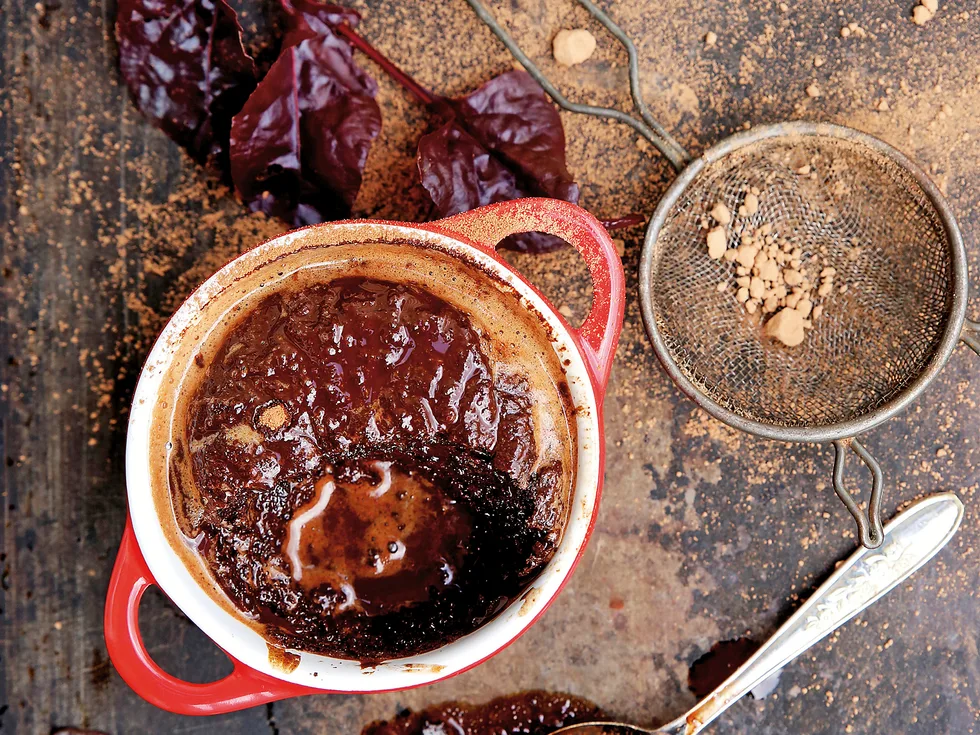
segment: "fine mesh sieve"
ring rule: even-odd
[[[948,205],[933,183],[906,156],[872,136],[838,125],[798,122],[762,126],[731,136],[694,159],[652,118],[641,98],[636,48],[622,30],[590,0],[577,0],[625,46],[629,55],[631,92],[641,120],[614,109],[571,103],[554,87],[477,0],[467,1],[558,105],[571,111],[616,119],[636,129],[680,171],[650,220],[640,264],[640,299],[646,327],[660,361],[679,387],[712,415],[738,429],[781,441],[834,442],[834,488],[857,523],[861,542],[871,549],[881,544],[881,469],[856,437],[901,410],[918,396],[943,367],[960,339],[980,355],[980,325],[965,318],[968,281],[963,239]],[[823,311],[801,345],[788,348],[763,334],[769,314],[752,313],[735,298],[737,273],[731,262],[707,257],[708,214],[719,201],[737,213],[748,191],[758,192],[759,211],[734,218],[726,229],[730,248],[764,224],[770,226],[775,240],[798,252],[802,263],[836,270],[834,289],[818,300]],[[873,473],[866,515],[842,483],[846,448],[852,448]]]
[[[757,422],[782,427],[825,427],[857,419],[894,399],[926,368],[940,346],[952,305],[952,263],[943,222],[913,177],[890,159],[870,148],[838,137],[815,134],[809,137],[771,137],[753,141],[703,168],[665,213],[646,271],[650,274],[651,317],[673,362],[702,393],[731,412]],[[761,313],[750,315],[733,299],[735,271],[730,263],[706,257],[703,217],[719,200],[736,212],[750,185],[761,190],[759,213],[735,220],[729,238],[737,242],[742,231],[767,222],[791,247],[803,250],[803,263],[817,256],[836,270],[836,281],[848,286],[846,293],[829,293],[818,325],[800,348],[777,348],[760,330]],[[796,174],[801,159],[813,168],[810,175]],[[733,286],[719,293],[717,283]]]

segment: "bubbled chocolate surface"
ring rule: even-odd
[[[420,288],[364,278],[346,278],[265,297],[232,328],[211,358],[197,363],[206,373],[188,404],[185,443],[177,440],[172,457],[172,490],[181,524],[218,583],[240,609],[264,625],[268,636],[280,645],[366,661],[394,658],[429,650],[474,630],[516,598],[554,553],[566,516],[561,463],[540,463],[536,444],[532,393],[524,379],[495,369],[481,334],[464,312]],[[192,488],[177,469],[183,464],[191,468]]]

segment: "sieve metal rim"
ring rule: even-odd
[[[729,136],[708,149],[684,168],[661,199],[648,225],[639,265],[639,299],[644,324],[658,359],[669,376],[685,395],[714,417],[735,428],[768,439],[791,442],[826,442],[855,437],[893,417],[917,398],[945,366],[960,339],[967,308],[968,276],[966,252],[959,227],[945,198],[924,172],[902,153],[880,139],[849,127],[830,123],[795,121],[760,126]],[[856,418],[830,424],[807,427],[779,426],[744,417],[726,408],[702,392],[681,370],[673,358],[659,330],[653,307],[653,285],[657,239],[670,211],[687,188],[704,168],[740,149],[766,139],[790,136],[829,137],[862,144],[894,161],[911,175],[935,209],[946,232],[951,265],[952,299],[944,332],[935,352],[919,375],[898,394],[882,405]]]

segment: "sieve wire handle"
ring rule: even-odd
[[[856,438],[834,440],[835,454],[833,481],[835,491],[856,522],[861,544],[868,549],[874,549],[881,545],[883,536],[881,516],[881,494],[883,477],[880,465]],[[873,478],[871,493],[868,504],[866,516],[852,496],[843,485],[843,476],[846,452],[849,445],[870,470]]]
[[[574,103],[567,99],[541,71],[535,63],[527,56],[510,35],[489,12],[480,0],[466,0],[475,12],[552,99],[562,108],[572,112],[616,120],[633,128],[664,155],[678,173],[688,164],[692,157],[653,117],[643,99],[640,87],[638,53],[632,41],[616,23],[590,0],[577,0],[580,4],[602,24],[626,49],[629,61],[630,90],[634,105],[639,112],[642,120],[614,108]]]
[[[980,322],[976,322],[966,318],[961,334],[961,339],[978,355],[980,355]]]

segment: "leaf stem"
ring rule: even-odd
[[[646,216],[638,213],[632,213],[621,217],[612,219],[600,220],[601,224],[609,231],[616,230],[643,224],[646,220]]]
[[[379,51],[345,24],[341,24],[335,27],[336,32],[349,40],[351,44],[361,51],[376,63],[419,101],[427,106],[436,103],[439,98],[418,83]]]

